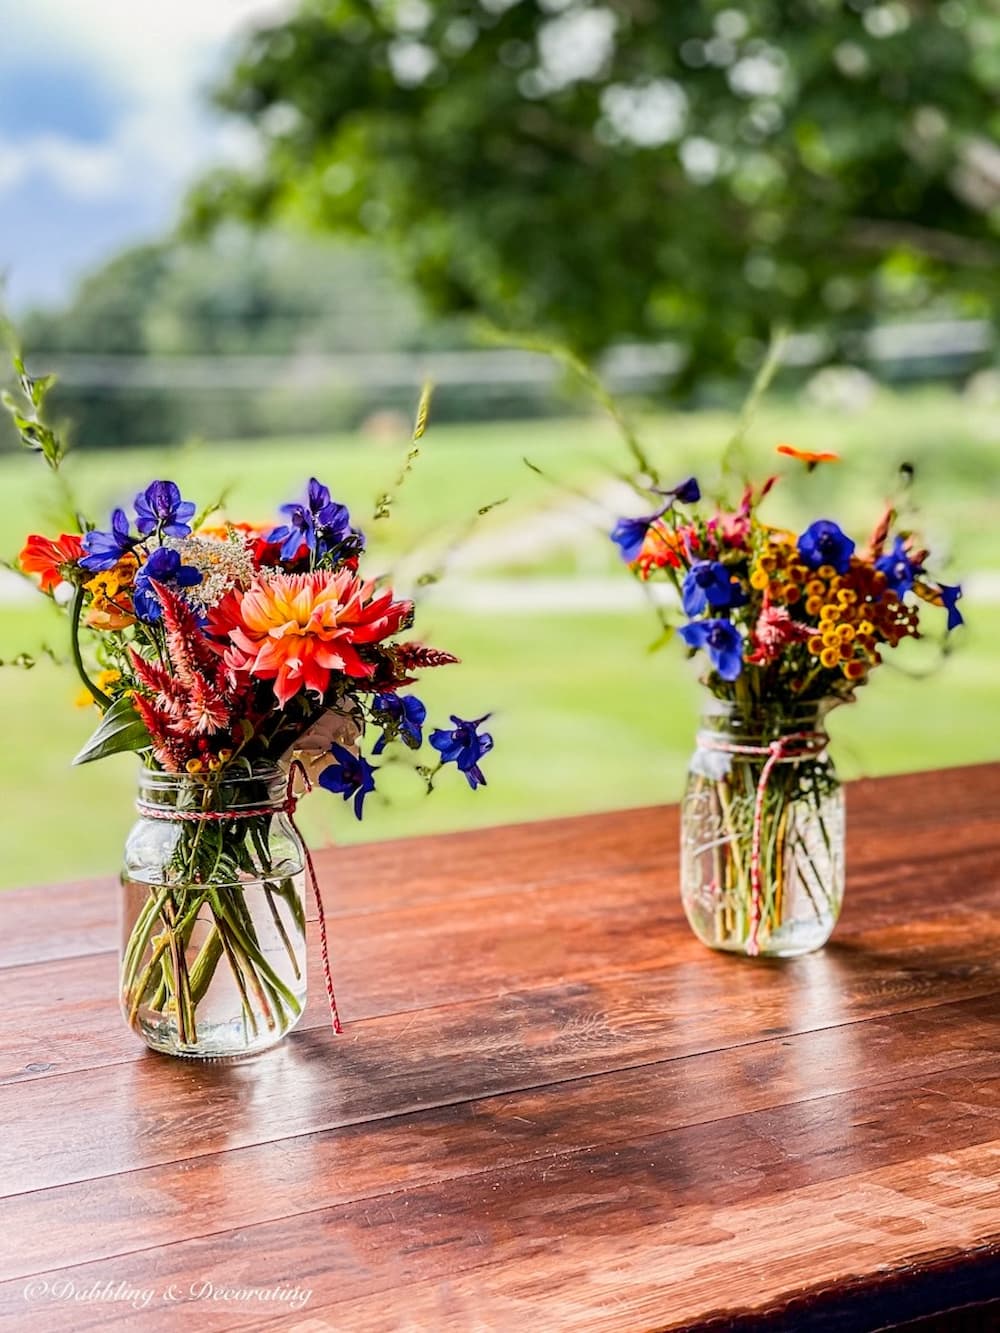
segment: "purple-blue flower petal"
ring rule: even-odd
[[[110,530],[94,530],[84,534],[83,543],[86,554],[80,561],[81,566],[91,571],[98,572],[112,568],[127,553],[138,543],[130,534],[130,524],[124,509],[116,508],[112,513]]]
[[[855,542],[841,530],[835,522],[828,520],[817,520],[799,537],[797,545],[799,553],[807,565],[814,569],[824,565],[831,565],[840,576],[846,573],[850,565],[850,560],[855,548]]]
[[[135,497],[136,525],[140,535],[147,536],[155,532],[177,537],[191,535],[190,521],[195,515],[196,507],[192,502],[184,501],[175,482],[159,480],[151,483]]]
[[[335,794],[341,794],[346,802],[353,797],[353,809],[358,820],[363,819],[363,808],[365,797],[375,789],[374,773],[378,770],[361,756],[355,754],[335,741],[329,748],[335,762],[323,770],[318,779],[319,785]]]
[[[479,733],[478,727],[488,719],[489,714],[474,721],[466,721],[452,714],[451,721],[456,725],[451,729],[440,728],[431,733],[430,744],[441,754],[441,763],[455,763],[457,768],[466,775],[469,785],[474,789],[479,785],[486,785],[486,781],[478,764],[479,760],[494,747],[493,737],[488,733]]]
[[[632,563],[639,556],[649,528],[654,520],[654,516],[640,518],[622,518],[617,522],[610,535],[611,541],[618,546],[623,560],[628,563]]]
[[[692,622],[680,629],[680,635],[692,650],[705,650],[708,654],[712,667],[723,680],[733,681],[741,674],[743,662],[743,642],[738,630],[726,619],[707,619]]]

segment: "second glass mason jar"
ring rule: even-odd
[[[844,891],[844,806],[842,789],[827,751],[826,716],[835,700],[793,709],[745,709],[714,699],[703,715],[681,809],[681,895],[688,921],[699,940],[713,948],[740,953],[790,957],[816,950],[827,941],[839,917]]]
[[[150,1047],[169,1054],[199,1058],[221,1058],[254,1053],[280,1040],[299,1020],[306,1000],[305,913],[304,909],[305,849],[289,817],[285,775],[274,765],[247,766],[243,771],[196,775],[141,771],[136,821],[127,838],[122,875],[121,1005],[127,1022]]]

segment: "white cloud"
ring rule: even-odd
[[[132,0],[88,0],[84,5],[75,0],[33,0],[5,23],[4,42],[7,51],[68,54],[81,57],[139,89],[176,85],[186,81],[188,61],[213,50],[246,26],[282,17],[293,8],[289,0],[172,0],[169,5],[141,5]]]
[[[121,188],[122,180],[118,156],[111,146],[75,141],[60,135],[46,133],[13,143],[0,138],[0,190],[17,188],[35,173],[47,177],[69,196],[81,198],[105,196]]]
[[[73,65],[113,92],[122,107],[111,133],[100,143],[75,139],[68,134],[28,134],[13,142],[0,136],[0,191],[8,192],[34,177],[46,178],[71,197],[112,197],[124,191],[148,190],[166,198],[207,162],[246,152],[246,137],[210,114],[205,102],[205,90],[222,69],[227,45],[254,24],[278,19],[292,7],[291,0],[175,0],[155,7],[124,0],[33,0],[5,25],[5,59]]]

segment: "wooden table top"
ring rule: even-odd
[[[0,1310],[14,1327],[37,1329],[162,1329],[423,1330],[864,1329],[1000,1292],[1000,765],[855,783],[848,790],[848,888],[842,923],[826,950],[796,962],[758,962],[707,952],[686,929],[677,894],[677,809],[657,808],[326,852],[318,856],[345,1035],[331,1034],[313,937],[311,1006],[298,1030],[279,1047],[250,1061],[207,1066],[150,1054],[125,1027],[116,1008],[116,888],[104,881],[0,894],[0,1155]]]

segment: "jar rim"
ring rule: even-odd
[[[137,783],[140,790],[151,790],[167,792],[208,785],[210,779],[214,785],[229,787],[251,783],[258,785],[278,781],[284,781],[284,773],[278,764],[272,761],[259,761],[252,764],[250,769],[230,772],[224,768],[211,773],[168,772],[164,770],[140,767]]]
[[[702,708],[699,731],[717,734],[721,731],[739,734],[747,738],[772,737],[793,732],[809,732],[819,736],[827,736],[827,716],[842,700],[834,696],[791,704],[777,701],[765,701],[753,705],[712,696]]]
[[[140,813],[153,808],[192,811],[204,810],[237,812],[252,810],[279,812],[287,806],[287,778],[279,766],[272,762],[254,764],[249,771],[224,769],[203,773],[171,773],[155,769],[142,769],[139,774],[136,804]]]

